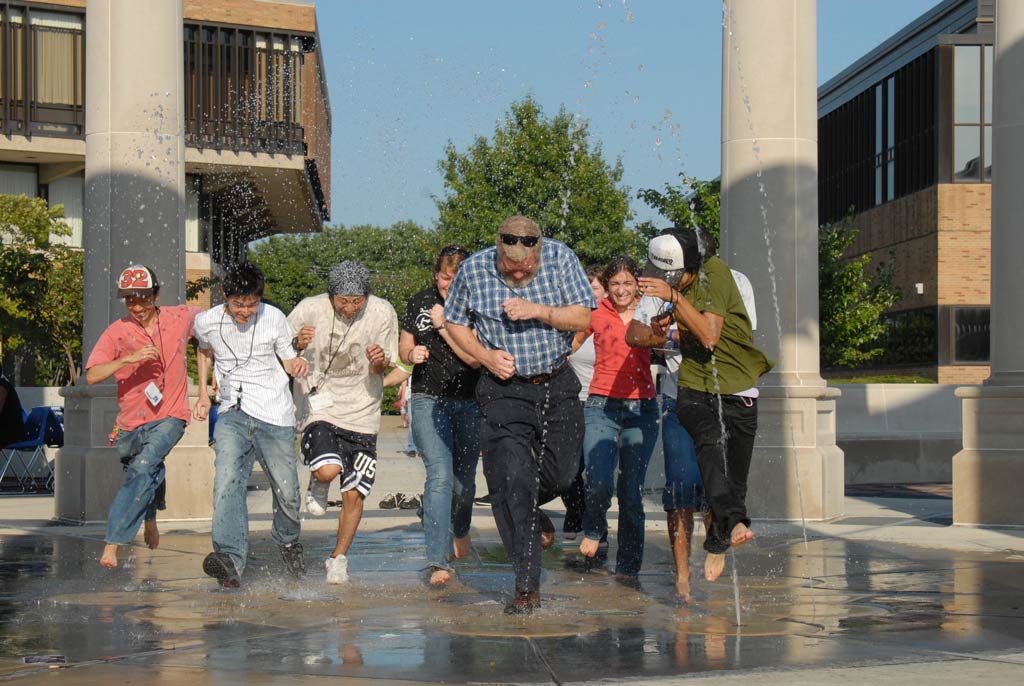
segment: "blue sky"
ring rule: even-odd
[[[387,225],[406,218],[431,227],[438,217],[432,197],[444,193],[437,164],[449,139],[462,151],[478,135],[489,135],[512,102],[532,93],[549,115],[562,107],[589,120],[592,142],[600,142],[606,160],[622,159],[625,171],[623,182],[633,190],[673,183],[681,171],[703,179],[718,176],[720,164],[721,3],[710,0],[526,0],[499,3],[488,0],[441,0],[434,2],[367,0],[318,0],[317,13],[332,107],[332,223]],[[818,83],[824,82],[935,4],[938,0],[818,0]],[[653,217],[653,212],[634,199],[635,222]]]

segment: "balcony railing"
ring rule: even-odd
[[[185,119],[186,145],[224,150],[295,154],[305,154],[302,118],[302,65],[305,52],[315,37],[217,25],[185,24]]]
[[[185,123],[186,144],[192,147],[269,153],[306,154],[302,116],[302,67],[305,54],[315,46],[315,36],[219,25],[186,23],[184,27]],[[0,2],[0,133],[83,138],[85,119],[85,13],[71,8],[54,11],[24,2]]]
[[[0,131],[5,134],[38,135],[81,138],[84,134],[84,57],[85,51],[84,12],[41,10],[22,3],[0,1]]]

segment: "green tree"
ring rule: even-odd
[[[679,184],[665,184],[664,190],[650,189],[640,189],[636,196],[674,225],[684,227],[699,227],[713,237],[716,251],[720,241],[720,179],[707,181],[697,179],[681,172]],[[644,222],[638,226],[638,230],[646,236],[652,236],[658,232],[653,222]]]
[[[870,252],[851,258],[845,256],[859,231],[853,226],[852,217],[820,227],[818,241],[819,267],[819,310],[821,363],[822,367],[857,367],[881,357],[885,351],[879,343],[886,331],[886,327],[881,318],[882,313],[901,299],[901,294],[893,280],[893,257],[879,264],[873,274],[867,271],[872,259]]]
[[[38,323],[43,332],[36,357],[36,380],[43,385],[56,386],[76,383],[81,371],[84,277],[84,252],[62,245],[51,247],[52,261],[42,308],[38,312]]]
[[[44,199],[25,196],[0,195],[0,279],[5,284],[0,293],[0,356],[7,350],[22,359],[34,358],[37,372],[36,382],[48,385],[59,385],[77,378],[76,360],[80,359],[82,308],[82,257],[80,252],[51,241],[51,236],[70,236],[70,229],[63,220],[63,205],[49,207]]]
[[[345,259],[358,260],[371,270],[371,289],[374,294],[388,300],[401,315],[406,298],[430,285],[434,258],[439,247],[436,236],[413,222],[405,221],[386,227],[363,225],[347,228],[343,226],[326,227],[323,232],[312,234],[279,234],[250,248],[250,260],[262,269],[266,277],[265,297],[287,313],[303,298],[326,291],[327,276],[332,267]]]
[[[444,179],[444,197],[435,199],[439,213],[439,233],[444,243],[458,243],[473,251],[493,244],[497,227],[506,217],[523,213],[538,222],[545,235],[562,241],[574,249],[584,263],[603,262],[618,254],[641,254],[645,239],[625,226],[631,215],[628,203],[629,189],[621,185],[623,170],[620,160],[613,167],[604,161],[599,143],[591,145],[587,122],[574,117],[561,108],[553,118],[545,117],[538,103],[530,96],[513,104],[496,128],[491,140],[479,135],[466,151],[460,151],[449,141],[439,167]]]

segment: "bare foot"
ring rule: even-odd
[[[459,559],[464,558],[469,556],[471,552],[471,540],[468,534],[463,537],[455,537],[453,540],[453,546],[454,558]]]
[[[581,554],[589,558],[594,558],[598,551],[600,544],[599,540],[584,537],[579,546],[579,550]]]
[[[735,525],[731,533],[731,545],[735,547],[739,546],[753,539],[754,535],[746,525],[741,522]]]
[[[157,549],[159,544],[160,536],[156,520],[144,520],[144,541],[151,550]]]
[[[447,584],[451,579],[451,575],[447,570],[439,569],[435,569],[430,576],[429,582],[431,586],[439,586]]]
[[[691,598],[691,591],[689,575],[688,573],[684,576],[677,576],[675,583],[675,590],[680,599],[686,602],[690,602]]]
[[[112,569],[118,567],[117,551],[119,547],[115,544],[107,544],[104,548],[100,561],[101,566]]]
[[[708,553],[705,562],[705,577],[708,581],[713,582],[717,580],[724,570],[725,564],[725,554]]]

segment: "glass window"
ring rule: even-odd
[[[980,127],[976,126],[956,126],[954,132],[954,175],[956,181],[980,181],[981,162],[980,157],[981,144]]]
[[[895,78],[889,78],[887,82],[887,101],[886,105],[887,113],[887,136],[886,147],[891,149],[894,145],[895,137],[895,111],[896,107],[895,88]]]
[[[978,123],[981,119],[981,93],[980,84],[981,66],[980,62],[981,56],[980,46],[954,46],[954,123]]]
[[[875,87],[875,151],[876,155],[880,155],[884,151],[883,134],[883,121],[882,108],[883,104],[882,89],[881,84]]]
[[[883,156],[885,151],[884,140],[883,91],[881,83],[874,88],[875,102],[875,156],[875,205],[881,205],[885,200],[883,194],[884,189],[883,182],[883,169],[884,161]]]
[[[83,63],[82,33],[44,28],[37,28],[34,33],[37,99],[40,103],[64,105],[83,105],[83,90],[80,76],[75,67]]]
[[[80,175],[73,175],[54,181],[49,184],[48,200],[51,207],[60,204],[64,206],[64,221],[71,229],[71,234],[67,236],[51,236],[51,240],[78,248],[82,248],[82,233],[84,210],[83,185],[84,177]]]
[[[954,362],[988,362],[990,357],[990,308],[955,308],[953,340]]]
[[[200,252],[201,224],[199,214],[200,186],[199,177],[188,175],[186,179],[186,210],[185,233],[185,248],[187,252]]]
[[[36,167],[32,165],[0,164],[0,194],[13,195],[26,195],[30,197],[37,197],[38,191],[38,184]]]
[[[992,176],[992,126],[983,126],[983,147],[984,171],[984,179],[990,181]]]
[[[886,109],[887,113],[886,122],[886,157],[887,161],[886,168],[886,200],[892,200],[895,196],[895,135],[896,131],[895,116],[896,103],[895,90],[895,78],[890,77],[886,83],[887,88]]]
[[[984,122],[988,124],[992,123],[992,106],[993,60],[993,46],[983,46],[984,54],[984,91],[983,96],[984,118]]]

